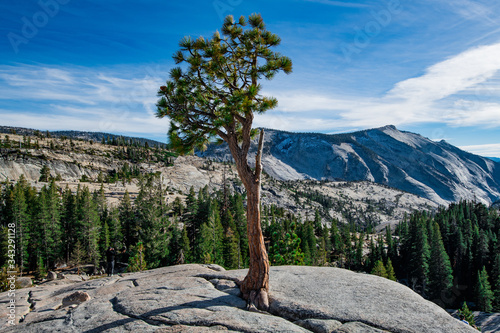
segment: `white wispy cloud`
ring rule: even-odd
[[[398,82],[383,96],[358,96],[321,93],[313,90],[283,91],[276,87],[262,94],[276,96],[279,102],[278,108],[256,117],[255,125],[293,131],[318,131],[329,132],[338,128],[355,129],[369,128],[393,124],[397,126],[424,123],[440,123],[454,127],[467,126],[500,127],[500,43],[473,48],[427,68],[422,75]],[[75,129],[99,131],[146,132],[159,135],[167,132],[167,121],[155,118],[156,91],[168,74],[155,71],[145,73],[134,69],[117,71],[76,67],[19,65],[15,66],[0,66],[0,117],[4,124],[46,129]],[[38,104],[37,111],[3,107],[2,102],[11,105],[16,101],[28,99],[32,104]]]
[[[477,155],[491,157],[500,156],[500,143],[492,143],[494,144],[474,145],[460,146],[459,148]]]
[[[328,96],[314,92],[308,93],[294,91],[282,92],[274,92],[269,94],[279,99],[277,111],[270,111],[276,123],[288,124],[292,129],[301,126],[306,130],[320,130],[327,127],[359,128],[376,127],[389,124],[400,125],[431,123],[441,123],[452,126],[480,126],[495,127],[500,126],[500,88],[499,74],[500,70],[500,43],[470,49],[453,57],[437,63],[425,70],[423,75],[398,82],[382,97],[356,96]],[[307,113],[306,119],[300,119],[298,113]],[[319,123],[307,119],[323,119]]]
[[[155,118],[156,91],[164,80],[163,73],[156,73],[150,69],[147,73],[140,73],[128,78],[121,73],[126,71],[118,71],[72,67],[56,67],[25,65],[17,66],[0,66],[0,103],[5,103],[23,100],[37,105],[36,110],[20,110],[14,107],[10,109],[3,107],[0,111],[1,124],[54,130],[71,129],[75,130],[106,131],[125,133],[148,133],[159,135],[166,133],[167,129],[167,122]]]
[[[494,13],[491,7],[478,1],[464,0],[455,0],[453,1],[446,1],[445,3],[451,7],[454,11],[466,19],[470,20],[477,19],[485,21],[494,25],[498,21],[494,18]]]
[[[416,101],[433,102],[455,94],[470,88],[486,81],[494,76],[500,69],[500,43],[496,44],[479,47],[466,51],[456,56],[436,64],[427,69],[425,74],[419,77],[410,79],[397,83],[393,89],[388,93],[389,97],[399,98]]]

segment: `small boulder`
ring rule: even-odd
[[[32,279],[28,277],[17,277],[16,280],[16,286],[19,288],[27,288],[33,286]]]
[[[63,273],[58,273],[57,275],[57,279],[64,279],[65,278],[65,274]]]
[[[57,279],[57,274],[55,272],[51,271],[49,271],[46,278],[49,282],[50,281]]]
[[[62,303],[62,307],[64,307],[72,305],[78,305],[82,303],[91,299],[90,295],[88,293],[80,291],[77,291],[63,298]]]
[[[212,270],[220,272],[227,271],[222,266],[215,264],[204,264],[206,265],[201,265]]]
[[[75,282],[80,282],[84,281],[83,277],[81,275],[73,274],[68,274],[63,277],[66,279]]]

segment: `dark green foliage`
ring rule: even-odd
[[[474,315],[470,310],[468,307],[466,302],[464,302],[462,306],[459,310],[459,315],[463,315],[464,316],[464,320],[468,322],[470,326],[475,326],[475,322]]]
[[[38,213],[36,217],[36,222],[38,223],[33,224],[33,232],[39,236],[37,238],[33,237],[33,241],[36,246],[41,258],[43,258],[45,268],[51,269],[55,266],[57,259],[61,256],[62,248],[62,234],[60,216],[62,204],[55,181],[52,181],[49,187],[44,186],[38,196]]]
[[[270,208],[271,222],[264,234],[270,239],[269,250],[269,259],[273,265],[299,265],[304,264],[304,259],[305,255],[301,248],[301,241],[296,232],[297,222],[294,216],[286,216],[275,209],[275,206]]]
[[[192,254],[191,247],[188,236],[186,227],[182,228],[182,232],[180,240],[180,250],[181,252],[179,258],[179,262],[187,263],[191,262]]]
[[[82,244],[86,252],[88,262],[93,264],[98,267],[101,256],[99,245],[99,238],[101,230],[101,225],[97,203],[93,199],[87,187],[83,188],[79,187],[76,196],[77,208],[76,221],[79,239],[82,239]]]
[[[400,254],[392,258],[395,270],[399,278],[407,281],[409,287],[422,286],[414,281],[416,276],[421,282],[424,277],[429,284],[423,284],[424,288],[415,288],[422,294],[438,304],[449,307],[458,306],[465,301],[475,302],[479,308],[491,310],[498,302],[495,298],[495,291],[499,284],[498,279],[500,268],[500,263],[496,263],[498,250],[498,234],[500,230],[500,220],[496,209],[489,209],[482,204],[463,201],[441,209],[433,216],[419,212],[415,213],[397,227],[395,233],[401,241],[401,249]],[[484,276],[490,276],[490,280]]]
[[[267,30],[260,14],[252,14],[247,19],[243,16],[236,22],[231,15],[226,17],[222,29],[222,35],[217,31],[210,40],[200,37],[195,40],[190,37],[183,38],[179,43],[180,49],[173,57],[177,64],[185,64],[187,68],[173,68],[170,72],[170,80],[158,90],[158,94],[161,98],[157,104],[157,117],[169,116],[171,123],[169,133],[171,146],[182,154],[188,153],[195,149],[203,149],[209,140],[219,137],[227,142],[232,140],[249,142],[252,121],[254,113],[262,113],[277,106],[277,99],[270,97],[260,96],[261,85],[259,81],[264,78],[270,79],[281,70],[289,74],[293,68],[290,59],[270,50],[280,44],[280,38]],[[244,155],[246,159],[248,149],[244,148]]]
[[[168,244],[170,236],[167,231],[171,223],[166,216],[167,208],[164,199],[164,191],[159,175],[151,174],[140,180],[140,190],[137,198],[135,202],[137,219],[138,223],[139,238],[143,243],[146,263],[152,268],[166,265],[168,253]]]
[[[163,200],[165,190],[157,174],[141,178],[139,196],[133,201],[127,191],[117,208],[108,207],[102,188],[92,194],[86,187],[81,187],[73,194],[69,188],[61,190],[53,180],[38,192],[22,177],[16,184],[3,183],[0,196],[0,222],[4,231],[0,233],[0,247],[5,248],[7,236],[5,227],[10,224],[16,227],[16,263],[23,272],[42,273],[59,262],[90,263],[103,266],[103,249],[109,245],[119,249],[126,245],[135,261],[150,268],[181,263],[216,263],[228,268],[248,267],[248,245],[243,195],[223,191],[212,193],[206,187],[197,192],[192,188],[184,201],[177,200],[169,205]],[[343,224],[331,219],[328,229],[320,223],[325,217],[319,212],[312,221],[303,221],[286,210],[275,206],[262,206],[262,215],[266,245],[273,265],[291,264],[329,265],[333,263],[337,266],[365,272],[380,272],[384,266],[387,277],[408,284],[426,297],[443,306],[458,308],[465,301],[476,305],[478,310],[500,311],[500,220],[497,211],[476,203],[462,202],[441,209],[433,215],[422,212],[416,212],[402,221],[393,233],[388,229],[381,235],[367,235],[354,224]],[[7,259],[5,255],[0,260],[2,264]],[[139,252],[138,243],[143,246]]]
[[[480,311],[487,312],[491,312],[493,308],[493,301],[494,295],[491,289],[491,284],[490,286],[488,274],[484,266],[483,269],[478,272],[478,278],[476,286],[476,296],[477,306]]]
[[[20,269],[21,276],[30,265],[29,258],[30,236],[32,216],[30,214],[28,207],[27,195],[31,192],[25,179],[22,175],[19,180],[15,185],[8,188],[4,194],[4,207],[3,211],[4,215],[4,226],[13,225],[15,232],[15,258],[16,264]],[[37,262],[33,262],[33,266],[35,266]]]
[[[382,261],[380,260],[379,260],[375,262],[374,267],[371,272],[371,274],[386,278],[388,277],[386,269]]]
[[[121,223],[122,229],[125,245],[129,248],[137,243],[139,239],[139,228],[138,221],[135,214],[130,197],[128,190],[126,190],[122,201],[119,206],[119,219]]]
[[[50,177],[50,169],[47,165],[43,165],[42,170],[41,168],[40,175],[41,173],[39,180],[41,182],[48,182]]]
[[[492,283],[494,295],[493,307],[495,312],[500,312],[500,252],[497,252],[494,259],[492,275]]]
[[[402,257],[403,257],[402,261],[407,263],[406,268],[406,275],[408,278],[411,288],[425,295],[428,281],[430,250],[428,241],[427,220],[427,214],[417,213],[411,216],[410,218],[407,237],[403,240]]]
[[[243,205],[243,197],[238,193],[237,193],[229,199],[231,203],[230,207],[236,229],[234,231],[238,238],[238,243],[240,248],[239,253],[240,256],[239,261],[239,267],[247,266],[249,258],[248,257],[249,252],[248,247],[247,226],[247,222],[245,214],[245,209]]]
[[[129,264],[127,268],[127,272],[134,272],[146,270],[148,265],[147,264],[145,258],[145,251],[144,246],[142,242],[138,242],[138,244],[131,249],[132,255],[129,260]]]
[[[391,259],[389,258],[386,266],[387,278],[393,281],[397,281],[397,280],[392,263]]]
[[[445,296],[452,291],[451,290],[453,279],[452,270],[448,255],[445,250],[440,231],[439,226],[435,221],[432,230],[430,246],[431,248],[429,262],[429,298],[435,302],[444,306],[449,304],[445,304],[444,300],[449,299]]]

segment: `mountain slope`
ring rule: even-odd
[[[103,139],[111,143],[114,140],[120,143],[123,142],[132,142],[144,147],[146,143],[151,147],[167,148],[167,144],[153,140],[144,138],[132,137],[113,134],[100,132],[76,131],[72,130],[60,131],[42,131],[34,129],[5,126],[0,126],[0,133],[13,134],[42,137],[48,134],[52,137],[64,137],[88,141],[101,142]]]
[[[500,198],[500,164],[489,159],[465,152],[443,141],[436,142],[414,133],[400,131],[393,126],[384,127],[345,134],[332,135],[309,133],[292,133],[274,130],[266,130],[263,161],[264,169],[270,175],[278,179],[287,180],[305,179],[358,181],[365,180],[383,184],[416,194],[442,204],[463,199],[478,199],[488,204]],[[198,155],[221,160],[231,159],[227,146],[210,146],[208,150]],[[255,155],[256,143],[251,147],[251,154]]]
[[[19,147],[18,142],[25,140],[21,135],[9,134],[9,143],[0,137],[0,186],[7,180],[14,182],[20,179],[21,175],[33,186],[39,189],[48,183],[40,181],[42,167],[48,167],[51,176],[57,179],[57,185],[63,189],[68,185],[73,191],[80,185],[89,187],[90,191],[99,190],[104,179],[103,189],[110,205],[117,204],[127,190],[133,199],[138,193],[138,181],[134,179],[124,182],[122,176],[125,169],[137,171],[142,174],[160,173],[167,189],[166,202],[171,203],[178,197],[184,197],[192,187],[197,191],[206,186],[213,192],[223,188],[225,179],[232,191],[243,193],[244,189],[237,175],[235,166],[218,163],[194,156],[180,156],[176,158],[170,152],[155,148],[125,147],[75,140],[72,145],[65,139],[54,137],[49,138],[31,137],[31,147]],[[313,220],[318,209],[325,222],[330,222],[332,218],[345,223],[353,223],[360,226],[393,224],[402,220],[403,216],[417,210],[434,210],[438,207],[433,201],[371,182],[322,182],[311,180],[288,182],[277,180],[264,174],[262,190],[262,205],[267,206],[274,205],[309,220]]]

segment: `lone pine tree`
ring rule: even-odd
[[[171,70],[170,77],[165,86],[160,87],[157,116],[161,118],[167,116],[171,119],[169,134],[171,146],[181,153],[187,153],[195,149],[203,149],[209,141],[218,137],[227,143],[235,161],[239,176],[247,191],[247,230],[249,242],[249,271],[240,287],[245,298],[258,307],[264,309],[268,308],[269,262],[264,243],[260,222],[261,158],[264,134],[261,129],[254,170],[248,164],[248,153],[252,137],[257,136],[257,130],[251,129],[255,112],[262,113],[277,106],[277,99],[259,95],[261,88],[259,81],[263,78],[270,79],[280,71],[291,74],[292,64],[290,59],[270,50],[280,44],[280,38],[267,30],[260,14],[252,14],[247,19],[243,16],[236,22],[232,16],[227,16],[222,27],[222,37],[217,30],[211,39],[185,37],[180,42],[180,49],[173,57],[177,64],[187,63],[187,71],[178,67]]]

